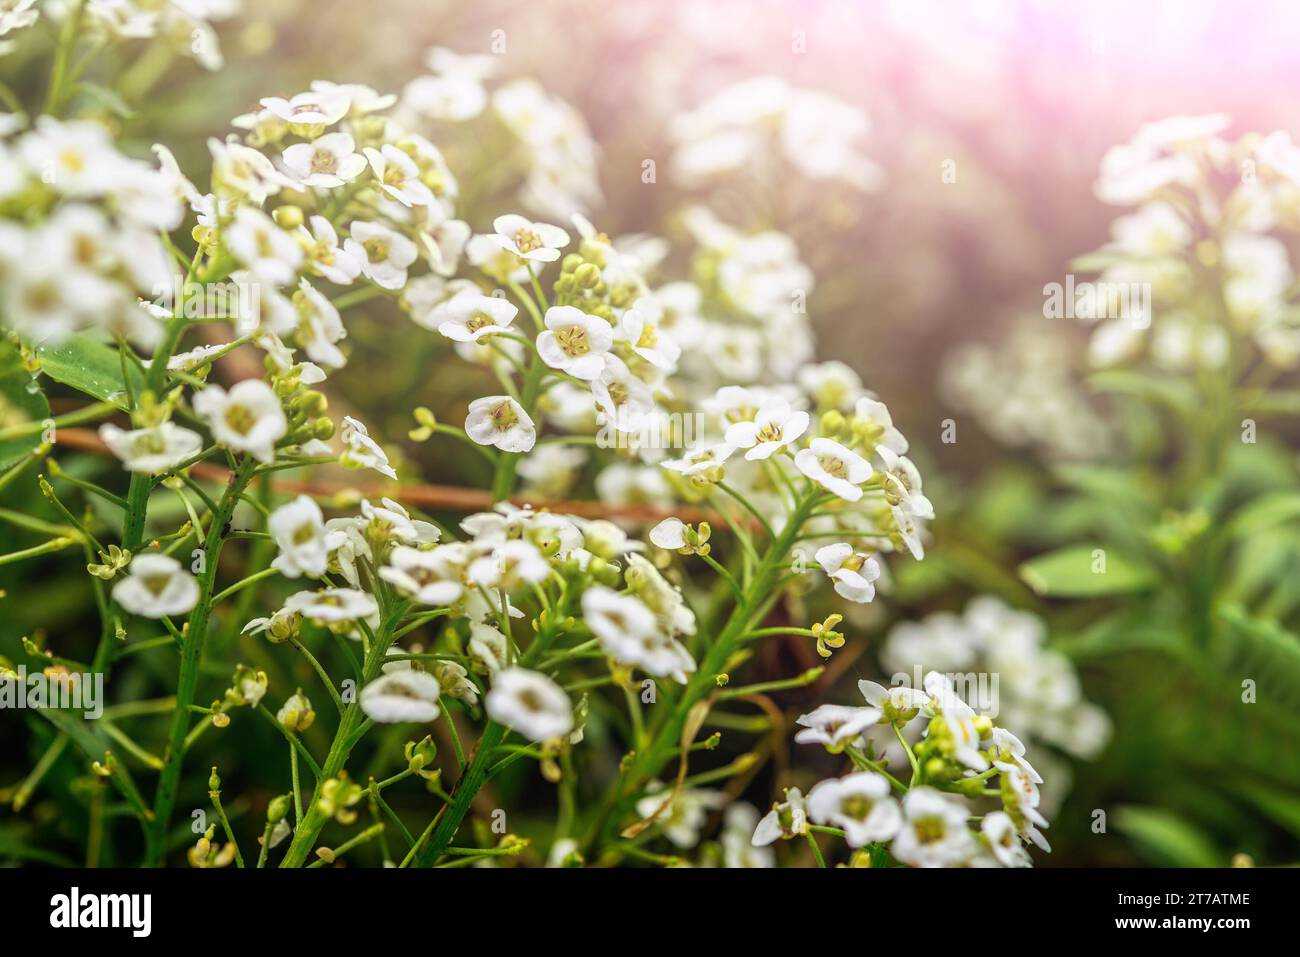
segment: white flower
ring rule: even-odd
[[[360,590],[347,588],[328,588],[316,591],[302,591],[289,596],[284,605],[285,611],[296,611],[308,618],[327,623],[340,622],[371,618],[378,613],[378,605],[373,596]]]
[[[887,721],[901,725],[911,721],[924,708],[929,704],[929,697],[922,691],[904,686],[892,686],[888,688],[870,680],[859,680],[858,688],[869,706],[880,709]]]
[[[527,493],[538,495],[544,498],[562,498],[568,493],[579,477],[589,456],[583,448],[552,443],[535,448],[530,455],[520,460],[517,471],[526,484],[525,489]]]
[[[98,434],[112,452],[120,458],[128,471],[155,474],[172,468],[199,452],[202,447],[202,439],[197,433],[168,421],[153,427],[128,431],[111,424],[102,425]]]
[[[476,342],[482,338],[508,329],[518,312],[518,308],[502,297],[480,295],[477,291],[468,291],[456,295],[435,307],[425,318],[417,320],[422,325],[433,328],[446,337],[458,342]]]
[[[766,459],[787,445],[798,440],[809,427],[810,417],[806,412],[792,410],[789,403],[782,399],[774,399],[762,404],[752,420],[740,421],[728,427],[725,437],[727,443],[739,448],[749,449],[744,457],[748,460]]]
[[[875,399],[865,396],[858,399],[855,405],[852,424],[855,434],[859,435],[869,446],[884,447],[899,455],[906,453],[909,446],[907,440],[898,429],[894,427],[891,416],[885,404]]]
[[[490,553],[476,560],[470,565],[467,575],[469,582],[475,585],[509,591],[525,584],[537,584],[545,580],[550,574],[550,566],[541,553],[530,541],[512,540],[497,544]]]
[[[349,285],[361,273],[361,263],[355,256],[340,247],[335,229],[325,217],[315,215],[310,218],[311,232],[304,227],[299,230],[299,239],[304,244],[310,266],[323,277],[339,285]]]
[[[368,146],[363,152],[376,179],[384,192],[405,206],[427,206],[434,202],[434,195],[427,185],[419,179],[420,171],[414,160],[406,153],[391,144],[385,144],[380,151]]]
[[[612,354],[604,356],[604,367],[591,383],[592,393],[599,409],[605,418],[601,424],[610,423],[616,431],[628,433],[639,432],[648,417],[655,409],[653,394],[645,382],[635,376],[623,361]]]
[[[663,331],[663,306],[653,297],[644,297],[635,301],[629,309],[624,312],[619,323],[620,338],[628,343],[635,354],[655,366],[670,372],[675,369],[682,349],[673,338]]]
[[[481,622],[472,622],[470,626],[470,640],[468,644],[469,655],[483,666],[490,673],[499,671],[507,665],[509,654],[508,642],[504,634],[495,626]]]
[[[225,231],[224,239],[232,254],[259,279],[273,286],[282,287],[292,282],[303,259],[302,249],[290,234],[281,229],[272,219],[260,210],[249,206],[242,206],[236,211],[234,220]]]
[[[657,524],[649,532],[648,537],[652,544],[664,549],[673,550],[684,548],[686,544],[685,533],[688,526],[679,519],[670,516]]]
[[[344,416],[340,435],[344,448],[339,460],[345,467],[359,469],[370,468],[391,479],[397,479],[396,471],[392,469],[386,454],[374,439],[370,437],[366,428],[361,422],[349,416]]]
[[[463,592],[463,587],[457,579],[448,577],[449,569],[444,555],[437,554],[439,550],[421,550],[406,546],[395,547],[389,557],[389,565],[378,569],[379,576],[410,596],[416,601],[431,606],[443,606],[452,604],[459,599]]]
[[[637,802],[636,811],[644,819],[652,818],[665,837],[678,848],[687,849],[695,846],[699,842],[700,833],[707,821],[709,812],[723,806],[727,800],[727,795],[718,791],[694,788],[680,788],[675,793],[665,792],[661,782],[652,782],[647,788],[648,794]]]
[[[981,831],[995,859],[1004,867],[1027,867],[1031,865],[1030,859],[1019,838],[1015,824],[1009,815],[1001,811],[994,811],[985,815],[981,823]]]
[[[37,0],[7,0],[4,4],[0,6],[0,36],[4,36],[9,32],[29,26],[36,22],[40,15],[40,11],[32,8]]]
[[[300,143],[289,146],[283,154],[284,167],[304,186],[330,189],[339,187],[355,179],[367,167],[367,158],[355,152],[355,143],[351,135],[343,132],[337,132],[324,135],[309,143]]]
[[[195,412],[207,421],[216,442],[233,450],[246,452],[263,463],[273,461],[276,442],[285,436],[288,426],[280,401],[269,385],[258,379],[247,379],[238,383],[227,392],[219,386],[209,385],[193,396],[192,402]]]
[[[114,586],[111,597],[127,612],[149,618],[156,619],[189,613],[199,601],[199,587],[193,576],[183,570],[179,562],[169,556],[155,553],[136,555],[131,562],[127,575]]]
[[[345,356],[335,344],[347,336],[338,309],[303,277],[293,300],[296,311],[295,339],[311,360],[326,368],[341,368],[345,363]]]
[[[898,831],[902,818],[897,802],[890,796],[890,783],[884,776],[865,770],[843,778],[825,780],[816,785],[808,795],[808,813],[812,820],[825,825],[841,827],[845,832],[846,843],[852,847],[861,847],[869,843],[890,840]]]
[[[752,842],[754,846],[766,846],[781,838],[788,839],[805,835],[808,831],[808,814],[804,798],[799,788],[786,789],[784,802],[774,803],[770,811],[758,823],[753,833]]]
[[[303,575],[315,578],[324,576],[328,561],[325,526],[321,510],[315,501],[305,495],[299,495],[295,500],[274,510],[268,520],[268,530],[279,548],[279,556],[270,564],[288,578],[297,578]]]
[[[538,353],[547,365],[580,379],[589,380],[597,378],[605,368],[605,357],[613,344],[613,330],[605,319],[585,313],[573,306],[556,306],[548,309],[545,318],[546,331],[541,332],[537,339]]]
[[[847,501],[855,502],[861,499],[863,491],[860,485],[872,476],[874,470],[866,460],[839,443],[826,438],[814,438],[807,449],[800,450],[795,456],[795,467],[806,476]]]
[[[770,868],[775,866],[775,855],[770,848],[754,844],[751,838],[759,821],[759,812],[753,805],[743,801],[735,801],[725,811],[723,829],[718,837],[723,849],[723,866],[729,868]]]
[[[62,122],[48,116],[39,116],[35,128],[17,142],[18,154],[30,172],[61,195],[73,197],[102,197],[120,182],[126,163],[123,157],[114,149],[107,130],[98,123],[86,121]]]
[[[572,705],[562,688],[548,677],[540,673],[512,666],[497,672],[485,700],[486,711],[491,719],[516,731],[529,740],[539,741],[566,735],[573,729]]]
[[[416,260],[418,253],[415,243],[405,236],[379,223],[356,221],[349,226],[350,237],[344,242],[344,249],[358,261],[364,274],[382,288],[393,290],[399,289],[406,284],[408,267]]]
[[[891,846],[891,853],[901,862],[920,867],[941,867],[956,866],[965,862],[975,850],[974,842],[966,822],[969,812],[965,805],[928,786],[921,786],[911,789],[903,800],[904,822]]]
[[[506,452],[529,452],[536,442],[536,429],[532,420],[518,402],[508,396],[488,396],[471,401],[465,424],[466,432],[472,440],[481,445],[492,445]]]
[[[225,211],[223,202],[231,193],[247,197],[252,203],[260,205],[270,196],[285,188],[299,189],[301,185],[276,169],[271,160],[257,150],[244,145],[233,137],[225,142],[212,138],[207,142],[213,158],[212,180],[214,191],[220,198],[196,202],[191,198],[191,205],[209,215]]]
[[[337,88],[300,93],[288,100],[277,97],[268,97],[260,99],[260,105],[277,118],[287,123],[297,132],[302,131],[304,135],[316,132],[313,128],[333,125],[346,116],[352,107],[349,98]]]
[[[884,466],[882,475],[886,497],[890,504],[897,506],[914,517],[927,520],[935,518],[932,503],[922,493],[921,478],[917,469],[908,458],[896,454],[887,447],[881,446],[875,449]]]
[[[827,704],[797,718],[796,723],[805,729],[796,734],[795,741],[802,744],[813,743],[822,744],[833,752],[840,751],[847,746],[853,746],[865,730],[881,721],[882,713],[879,709],[866,707],[855,707]]]
[[[695,663],[685,647],[664,632],[656,615],[643,601],[631,595],[621,594],[605,586],[593,586],[582,595],[583,618],[608,655],[623,665],[641,668],[645,673],[658,677],[669,676],[684,684],[688,673],[695,671]]]
[[[365,686],[358,699],[362,709],[369,718],[380,723],[426,723],[434,721],[440,714],[439,701],[441,686],[439,680],[431,673],[410,669],[404,669],[385,674]]]
[[[832,581],[836,593],[850,601],[861,603],[871,602],[875,595],[875,581],[881,577],[881,568],[876,559],[866,554],[856,552],[848,543],[834,543],[818,549],[814,557]]]
[[[571,242],[568,233],[559,227],[543,223],[535,223],[518,214],[509,214],[495,218],[493,225],[495,233],[488,236],[489,240],[499,247],[525,260],[546,263],[560,259],[560,250]]]

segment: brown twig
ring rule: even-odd
[[[424,509],[466,512],[484,511],[493,507],[489,490],[458,486],[430,484],[371,484],[358,486],[336,482],[282,478],[271,480],[274,491],[289,494],[305,494],[313,497],[328,498],[350,491],[371,498],[386,496]],[[645,505],[612,505],[594,501],[531,498],[527,496],[514,496],[509,500],[514,504],[587,518],[610,518],[640,524],[651,524],[668,517],[676,517],[688,523],[710,522],[715,525],[722,524],[723,518],[712,510],[689,506],[678,506],[668,509]],[[89,429],[70,428],[57,431],[58,444],[102,455],[111,454],[96,432]],[[209,463],[199,463],[190,470],[196,476],[216,482],[225,482],[230,474],[228,469]]]

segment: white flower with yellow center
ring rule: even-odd
[[[884,467],[881,473],[886,498],[890,505],[896,506],[914,517],[927,520],[935,518],[932,504],[922,492],[921,477],[914,464],[904,456],[898,455],[888,448],[881,445],[875,450]]]
[[[396,479],[397,476],[381,446],[370,436],[365,426],[353,417],[344,416],[340,436],[344,447],[339,460],[344,467],[359,469],[370,468],[391,479]]]
[[[864,493],[860,485],[872,476],[874,469],[865,459],[839,443],[827,438],[816,438],[811,441],[809,448],[801,450],[795,454],[795,467],[806,476],[843,499],[852,502],[859,501]]]
[[[796,733],[795,742],[802,744],[821,744],[834,753],[858,742],[864,731],[880,721],[882,713],[879,709],[866,707],[855,707],[827,704],[797,718],[796,723],[804,729]]]
[[[434,721],[440,714],[439,700],[442,687],[438,679],[430,673],[411,669],[402,669],[385,674],[365,686],[360,693],[359,702],[364,713],[371,719],[379,723],[426,723]]]
[[[910,790],[903,800],[903,823],[891,845],[891,853],[901,862],[919,867],[952,867],[964,863],[976,850],[975,842],[967,826],[968,808],[958,800],[947,797],[942,792],[927,786],[919,786]]]
[[[441,606],[450,605],[459,599],[463,592],[463,587],[459,580],[446,578],[447,567],[444,560],[436,554],[436,550],[423,550],[405,546],[395,547],[389,557],[389,565],[380,568],[378,573],[380,577],[420,603],[431,606]]]
[[[675,369],[682,349],[670,334],[663,328],[663,305],[652,297],[642,297],[634,302],[630,308],[623,313],[619,323],[620,339],[627,342],[636,355],[660,369],[671,372]]]
[[[846,543],[833,543],[816,550],[814,558],[832,581],[837,594],[850,601],[861,603],[871,602],[875,595],[875,582],[881,577],[881,567],[875,558],[864,553],[855,552],[852,546]]]
[[[478,444],[495,446],[505,452],[529,452],[536,442],[536,429],[532,420],[518,402],[508,396],[487,396],[471,402],[465,424],[465,431],[472,440]]]
[[[751,839],[754,846],[764,846],[772,844],[779,838],[790,839],[808,834],[808,814],[805,800],[799,788],[790,788],[785,791],[785,801],[774,803],[770,811],[757,823]]]
[[[344,249],[361,263],[362,272],[379,286],[391,290],[401,289],[407,281],[407,269],[417,258],[418,250],[414,242],[402,234],[379,223],[356,221],[349,226],[350,237],[344,242]]]
[[[981,822],[981,834],[994,858],[1004,867],[1030,867],[1031,863],[1028,855],[1020,840],[1015,824],[1009,815],[1001,811],[987,813]]]
[[[236,259],[248,268],[255,277],[273,286],[282,287],[292,282],[303,259],[303,251],[292,235],[282,229],[268,216],[260,210],[249,206],[241,206],[235,213],[234,222],[225,230],[224,241]]]
[[[350,588],[328,588],[315,591],[300,591],[288,597],[284,605],[284,611],[301,613],[304,617],[326,624],[359,620],[369,620],[378,613],[378,606],[374,597],[366,592]]]
[[[538,353],[547,365],[580,379],[591,380],[599,376],[605,367],[605,358],[613,344],[613,330],[605,319],[585,313],[573,306],[557,306],[549,308],[545,317],[546,330],[540,333],[537,339]]]
[[[493,223],[495,234],[488,234],[488,239],[498,247],[530,262],[547,263],[560,259],[560,250],[570,243],[569,233],[559,227],[544,223],[535,223],[518,214],[508,214],[496,218]]]
[[[363,152],[382,191],[405,206],[427,206],[434,202],[434,195],[427,185],[421,181],[419,168],[409,155],[391,144],[385,144],[378,150],[367,146]]]
[[[331,189],[339,187],[354,180],[367,167],[367,158],[355,151],[355,142],[350,134],[337,132],[324,135],[311,142],[294,144],[286,148],[282,156],[285,169],[304,186],[309,187]]]
[[[331,282],[341,285],[349,285],[361,272],[361,260],[339,246],[337,233],[329,220],[316,214],[310,218],[310,232],[306,226],[300,228],[297,235],[300,243],[305,249],[308,262],[312,269]]]
[[[604,356],[604,367],[591,384],[592,392],[604,421],[598,424],[610,424],[616,431],[628,433],[639,432],[656,407],[650,387],[633,373],[622,360],[612,354]]]
[[[132,559],[127,575],[115,585],[112,591],[113,600],[129,613],[153,619],[187,614],[198,603],[199,587],[194,577],[184,570],[179,562],[169,556],[154,553],[137,555]]]
[[[766,459],[784,447],[798,440],[808,429],[810,422],[809,414],[801,410],[793,410],[787,401],[778,398],[767,401],[757,411],[753,419],[736,422],[727,429],[725,437],[726,442],[740,448],[748,449],[745,456],[748,461]]]
[[[572,704],[560,686],[544,674],[512,666],[497,672],[485,700],[486,711],[491,719],[514,730],[530,741],[539,741],[566,735],[573,729]]]
[[[811,790],[807,798],[808,813],[812,820],[820,824],[839,827],[844,830],[846,843],[851,847],[861,847],[869,843],[890,840],[897,833],[902,821],[902,814],[897,803],[891,795],[889,781],[880,774],[865,771],[842,778],[822,781]]]
[[[259,379],[245,379],[227,391],[219,386],[210,385],[194,395],[192,402],[195,412],[205,420],[218,443],[235,451],[246,452],[265,464],[274,459],[276,442],[286,435],[288,424],[279,399],[269,385]]]
[[[338,122],[347,115],[351,107],[349,97],[336,90],[315,90],[298,94],[288,100],[277,97],[268,97],[260,99],[260,105],[272,115],[288,124],[294,132],[304,136],[318,135],[321,130]]]
[[[550,574],[550,565],[534,545],[525,540],[511,540],[495,545],[489,554],[477,559],[468,567],[467,578],[469,583],[482,587],[510,591],[525,585],[538,584],[546,580]]]
[[[419,324],[433,328],[446,337],[458,342],[476,342],[483,338],[508,329],[517,315],[518,308],[502,297],[480,295],[477,291],[465,291],[434,307],[425,318],[417,320]]]
[[[695,670],[695,662],[684,646],[663,631],[656,615],[643,601],[631,595],[621,594],[605,586],[593,586],[584,593],[582,599],[583,617],[607,654],[622,665],[641,668],[645,673],[658,677],[671,677],[684,684],[687,674]]]
[[[325,526],[321,510],[315,501],[305,495],[300,495],[293,501],[274,510],[268,521],[268,530],[280,550],[271,566],[289,578],[297,578],[303,575],[315,578],[325,575],[328,562],[328,551]]]
[[[112,452],[121,460],[127,471],[154,474],[169,470],[199,452],[202,447],[202,439],[197,433],[170,422],[165,422],[153,427],[128,431],[111,424],[102,425],[98,434]]]
[[[297,318],[295,337],[299,346],[303,348],[311,360],[328,369],[341,368],[347,360],[335,343],[346,337],[346,331],[337,308],[304,278],[300,280],[299,287],[292,298]]]

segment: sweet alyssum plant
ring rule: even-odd
[[[398,99],[361,86],[321,82],[290,98],[269,97],[236,124],[245,134],[210,140],[212,182],[201,191],[161,145],[153,163],[124,155],[100,122],[65,117],[59,96],[45,116],[7,115],[0,127],[0,247],[8,402],[17,422],[0,431],[7,455],[0,488],[38,484],[53,518],[3,510],[0,519],[40,541],[0,554],[7,565],[78,549],[101,626],[88,660],[76,661],[71,635],[23,646],[51,680],[114,679],[146,657],[175,684],[172,698],[112,701],[98,724],[68,711],[40,710],[57,735],[22,787],[28,797],[70,747],[115,789],[143,833],[144,863],[170,862],[185,796],[207,791],[208,826],[187,854],[193,866],[319,866],[373,841],[386,864],[445,867],[523,853],[529,841],[510,836],[497,842],[465,826],[477,794],[507,768],[528,760],[557,792],[557,823],[541,834],[555,863],[670,860],[642,846],[662,834],[673,841],[695,785],[732,778],[753,764],[751,755],[692,774],[692,759],[719,741],[700,729],[732,700],[814,681],[820,670],[753,687],[732,680],[759,640],[789,633],[815,642],[824,657],[844,642],[831,620],[805,628],[763,624],[813,545],[817,569],[848,602],[872,601],[886,551],[921,553],[922,527],[934,513],[885,406],[870,395],[825,389],[827,375],[797,376],[806,388],[722,386],[709,400],[709,435],[663,464],[680,490],[710,509],[707,520],[663,519],[642,542],[614,523],[510,504],[522,465],[546,446],[594,441],[550,427],[543,397],[558,386],[593,397],[603,427],[631,435],[663,410],[680,353],[669,329],[672,317],[638,265],[581,216],[562,226],[511,213],[474,226],[457,218],[458,181],[435,144],[418,132],[423,100],[454,113],[476,99],[485,64],[443,52],[435,79]],[[383,446],[355,416],[333,416],[320,384],[345,363],[348,309],[387,296],[420,324],[491,362],[497,388],[473,398],[461,425],[418,409],[411,440],[457,440],[490,465],[492,508],[449,526],[402,503],[402,484]],[[233,722],[266,722],[284,739],[283,795],[269,802],[255,847],[232,826],[232,799],[205,752]],[[571,119],[516,88],[533,107],[534,190],[554,204],[583,190],[551,173],[573,143],[546,137]],[[282,485],[283,473],[335,465],[366,472],[367,491],[354,496],[300,494]],[[125,474],[103,478],[74,464],[59,432],[90,422]],[[589,760],[584,739],[598,711],[600,731],[626,730],[616,766]],[[264,375],[219,382],[221,358],[258,349]],[[48,415],[47,379],[92,400],[57,417]],[[389,803],[394,788],[419,789],[424,818],[412,827]],[[301,656],[316,679],[305,688],[278,679],[277,655]],[[216,644],[249,661],[218,684],[204,652]],[[120,826],[91,804],[91,833]],[[439,755],[430,731],[440,721],[453,753]],[[741,240],[713,229],[716,256]],[[62,35],[61,60],[77,45],[76,24]],[[711,588],[678,586],[705,569]],[[323,725],[330,730],[323,751],[310,743]],[[395,755],[388,724],[408,739]]]

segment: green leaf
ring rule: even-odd
[[[0,345],[0,430],[42,422],[50,416],[49,404],[44,394],[38,389],[32,391],[33,377],[23,366],[18,348],[10,342],[4,340]],[[6,469],[20,461],[41,442],[41,431],[37,430],[28,435],[0,442],[0,470]]]
[[[1130,560],[1108,548],[1096,548],[1086,545],[1074,545],[1041,555],[1022,564],[1019,569],[1020,577],[1038,594],[1052,597],[1083,598],[1138,592],[1155,584],[1158,575],[1147,565]]]
[[[96,104],[121,119],[128,120],[135,118],[136,113],[124,99],[115,91],[102,85],[87,81],[83,81],[76,86],[77,91],[85,95]]]
[[[1268,817],[1295,836],[1300,837],[1300,799],[1293,794],[1250,780],[1238,780],[1234,785],[1235,789],[1264,812]]]
[[[43,371],[51,378],[98,399],[116,403],[126,409],[126,393],[122,372],[122,362],[118,351],[115,347],[84,334],[75,334],[59,346],[41,347],[38,351]],[[143,376],[138,367],[128,362],[127,369],[135,394],[140,395],[144,386]]]
[[[1251,535],[1274,528],[1279,525],[1300,518],[1300,492],[1287,491],[1266,495],[1256,500],[1239,510],[1228,525],[1227,535],[1231,538]]]
[[[1183,415],[1191,415],[1196,411],[1199,399],[1193,383],[1180,379],[1153,376],[1149,374],[1126,370],[1108,370],[1092,374],[1088,379],[1089,383],[1096,392],[1119,394],[1166,406]]]
[[[1211,840],[1200,831],[1175,814],[1156,808],[1130,805],[1116,808],[1112,815],[1114,828],[1129,837],[1147,857],[1159,864],[1181,867],[1221,867],[1225,863]]]

